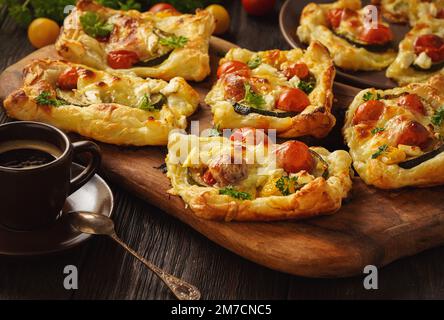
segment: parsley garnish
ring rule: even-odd
[[[244,84],[245,90],[245,96],[243,100],[244,102],[250,106],[260,108],[266,103],[265,100],[262,95],[255,93],[252,89],[250,84],[246,83]]]
[[[88,35],[95,38],[100,37],[106,37],[113,31],[114,25],[102,20],[96,13],[92,12],[87,12],[80,17],[80,21],[83,29]]]
[[[306,94],[310,94],[314,89],[314,85],[312,83],[301,80],[300,80],[297,86],[299,86],[297,87],[306,93]]]
[[[278,188],[282,195],[287,196],[304,186],[298,184],[298,177],[296,176],[292,177],[286,176],[282,176],[276,181],[275,186]],[[294,191],[291,190],[293,189]]]
[[[380,132],[386,131],[385,130],[385,128],[379,127],[375,127],[375,128],[371,130],[371,133],[374,135]]]
[[[372,159],[376,159],[385,152],[387,151],[388,147],[388,146],[389,145],[386,144],[382,145],[378,147],[378,151],[377,151],[373,154],[371,155]]]
[[[188,42],[188,38],[182,36],[170,35],[172,36],[164,37],[160,38],[159,43],[162,45],[167,46],[173,48],[180,48],[184,47],[187,43]]]
[[[431,120],[432,124],[439,127],[440,126],[443,124],[444,120],[444,106],[442,107],[441,107],[435,111],[434,115],[432,115]]]
[[[375,100],[380,100],[382,97],[379,93],[375,94],[371,92],[367,92],[363,95],[363,99],[364,101]]]
[[[235,190],[232,186],[230,186],[223,189],[219,189],[219,194],[222,195],[227,195],[237,199],[244,200],[251,200],[252,198],[252,196],[248,193]]]
[[[66,101],[56,98],[52,98],[50,93],[46,91],[43,91],[37,96],[35,100],[37,104],[42,105],[50,105],[56,107],[66,104]]]
[[[143,110],[146,111],[158,111],[160,110],[162,106],[157,105],[152,102],[150,96],[146,94],[145,93],[141,100],[139,105],[138,108]]]
[[[212,128],[208,130],[207,137],[218,137],[222,135],[222,134],[219,130],[218,128]]]
[[[254,69],[258,67],[262,62],[262,60],[260,56],[256,55],[247,62],[247,64],[250,69]]]

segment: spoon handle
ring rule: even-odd
[[[111,238],[140,261],[147,267],[157,275],[169,288],[178,300],[199,300],[201,296],[200,291],[194,286],[184,281],[169,274],[141,256],[126,244],[114,233],[110,235]]]

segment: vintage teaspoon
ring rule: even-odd
[[[97,235],[107,235],[129,252],[157,275],[169,288],[176,297],[180,300],[199,300],[201,295],[199,290],[194,286],[169,274],[142,257],[136,252],[130,248],[116,235],[114,227],[114,222],[109,218],[103,215],[87,212],[71,212],[67,214],[67,216],[70,223],[74,228],[83,233]]]

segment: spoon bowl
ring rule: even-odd
[[[114,222],[110,218],[100,214],[85,212],[70,212],[68,215],[70,224],[79,231],[83,233],[97,235],[111,235],[115,233]]]

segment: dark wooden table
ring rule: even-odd
[[[344,279],[310,279],[292,276],[267,269],[241,258],[211,242],[190,228],[150,205],[136,198],[116,185],[112,185],[116,200],[115,220],[118,234],[131,246],[143,255],[172,273],[189,281],[201,289],[204,299],[391,299],[395,298],[410,299],[431,299],[444,298],[444,269],[441,264],[444,259],[444,248],[436,248],[413,257],[400,260],[379,271],[379,290],[366,291],[363,286],[363,276]],[[172,299],[166,287],[138,262],[106,238],[96,238],[83,245],[60,254],[33,258],[20,258],[0,257],[0,299]],[[235,0],[230,7],[232,23],[230,32],[225,38],[242,46],[254,50],[274,48],[287,49],[288,47],[280,33],[278,25],[278,9],[267,18],[249,18],[240,7],[240,0]],[[0,71],[33,50],[27,40],[25,30],[18,29],[3,11],[0,17]],[[68,291],[63,288],[63,268],[69,264],[77,266],[79,271],[79,290]],[[6,121],[4,115],[0,113],[0,122]]]

